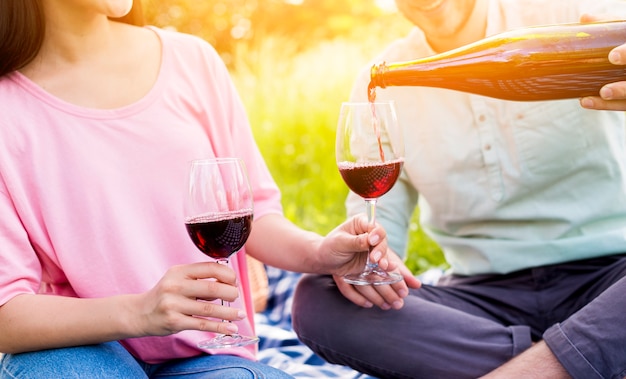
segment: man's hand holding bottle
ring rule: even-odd
[[[581,106],[588,109],[603,110],[617,110],[626,111],[626,40],[625,43],[613,49],[609,54],[609,60],[612,64],[624,66],[625,74],[624,80],[607,84],[601,88],[599,96],[585,97],[581,99]],[[587,15],[582,17],[581,22],[589,22],[600,21],[605,18]]]
[[[624,81],[609,83],[601,88],[599,96],[581,98],[581,104],[584,108],[600,110],[617,110],[626,111],[626,74],[624,79]],[[610,52],[609,57],[610,62],[617,65],[624,65],[626,70],[626,43],[617,47]]]

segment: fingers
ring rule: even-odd
[[[597,110],[613,110],[622,111],[626,110],[626,82],[616,82],[605,85],[600,91],[599,96],[591,96],[580,99],[580,103],[583,108]],[[617,65],[626,65],[626,42],[612,50],[609,54],[608,58],[611,63]],[[595,22],[616,20],[614,16],[606,15],[595,15],[585,14],[581,16],[580,21],[584,23],[589,22]]]
[[[613,64],[618,65],[622,65],[626,64],[626,43],[623,44],[614,48],[609,54],[609,61]]]
[[[368,239],[369,244],[372,246],[376,246],[381,243],[381,242],[386,244],[386,239],[387,235],[386,231],[380,224],[376,224],[369,232]]]
[[[366,242],[370,245],[374,246],[381,242],[385,240],[386,236],[386,232],[384,228],[379,224],[377,224],[372,228],[366,216],[362,214],[351,217],[353,218],[343,225],[349,225],[348,228],[349,228],[348,232],[357,236],[362,235],[367,235],[367,239],[361,242]]]
[[[367,298],[356,291],[355,287],[347,283],[343,280],[342,276],[337,275],[333,275],[334,280],[341,294],[353,303],[359,306],[366,308],[370,308],[374,305]]]
[[[382,226],[376,225],[372,228],[369,224],[366,215],[358,215],[349,219],[328,235],[326,239],[328,251],[335,251],[341,253],[345,256],[351,256],[355,253],[370,251],[370,261],[377,262],[386,255],[387,247],[386,232]]]
[[[364,214],[358,214],[360,215],[353,216],[348,222],[354,234],[361,234],[369,232],[370,226],[366,215]]]
[[[583,108],[597,110],[609,110],[626,111],[626,81],[621,81],[607,84],[601,88],[599,96],[591,96],[580,99],[580,103]],[[626,65],[626,43],[613,49],[609,54],[609,60],[612,64],[619,65]]]
[[[141,321],[149,324],[142,328],[150,331],[148,334],[157,335],[163,335],[191,329],[225,333],[233,333],[237,329],[236,325],[224,322],[221,320],[236,321],[246,318],[246,314],[243,310],[230,307],[226,304],[221,304],[219,300],[228,302],[236,300],[239,295],[235,273],[229,267],[215,263],[197,263],[172,267],[152,290],[140,298],[144,300],[141,313],[145,315]]]
[[[200,304],[204,307],[198,314],[198,307],[192,310],[188,311],[188,314],[200,316],[223,317],[231,318],[234,316],[214,315],[212,312],[219,309],[206,302],[218,299],[228,302],[233,301],[239,297],[239,291],[237,286],[236,275],[232,269],[224,265],[211,262],[175,267],[169,270],[175,272],[169,280],[164,280],[162,284],[163,291],[167,293],[177,293],[194,301],[194,303]],[[184,272],[177,275],[176,270],[184,270]],[[179,280],[179,276],[185,277],[183,281]],[[195,300],[202,300],[202,302],[195,302]]]
[[[369,229],[367,218],[362,215],[355,216],[347,220],[328,234],[325,239],[325,243],[328,244],[329,250],[350,251],[364,251],[368,249],[370,237],[368,233]]]
[[[231,302],[239,297],[239,291],[236,285],[227,284],[211,279],[205,280],[192,280],[187,282],[180,290],[179,294],[190,299],[195,300],[214,301],[212,300],[220,299],[227,302]]]
[[[420,288],[422,285],[421,281],[403,264],[399,269],[402,276],[403,276],[404,280],[404,281],[409,288],[416,289]]]
[[[366,217],[361,215],[353,217],[354,231],[357,236],[355,240],[357,246],[354,247],[354,251],[361,251],[370,250],[370,260],[375,263],[379,263],[380,259],[385,257],[388,248],[385,229],[380,225],[376,223],[372,229]],[[387,260],[383,264],[388,265]]]
[[[611,83],[604,86],[600,91],[600,96],[591,96],[580,99],[580,103],[583,108],[597,110],[605,110],[626,111],[626,81],[621,82]]]
[[[200,330],[205,331],[218,333],[225,334],[233,334],[238,332],[238,326],[234,323],[221,321],[217,321],[209,319],[203,319],[199,318],[200,322],[199,326],[191,328],[190,329]]]
[[[622,101],[626,100],[626,81],[622,81],[624,82],[620,82],[608,84],[601,88],[600,92],[600,96],[602,100],[609,101]]]
[[[179,276],[194,279],[214,279],[222,283],[233,285],[236,285],[237,278],[235,272],[230,267],[214,262],[205,262],[201,263],[171,267],[170,271],[175,275],[178,274]]]
[[[194,329],[218,332],[227,334],[237,332],[237,326],[233,323],[224,322],[224,320],[231,321],[239,321],[246,318],[246,314],[243,310],[229,307],[228,305],[220,305],[216,303],[197,301],[197,310],[190,314],[194,316],[194,320],[197,320],[198,324]]]
[[[212,262],[206,262],[172,267],[160,282],[161,291],[165,293],[179,294],[192,299],[200,299],[207,300],[222,299],[226,301],[234,301],[239,295],[237,287],[237,280],[235,272],[227,266]]]
[[[222,304],[218,302],[208,302],[200,300],[194,301],[193,300],[182,302],[177,312],[179,316],[172,318],[172,323],[177,325],[177,329],[182,330],[186,330],[191,329],[224,333],[233,333],[237,331],[235,324],[225,325],[224,320],[231,321],[239,321],[246,318],[246,313],[240,309],[229,307],[228,303]]]
[[[341,293],[349,300],[355,304],[365,308],[369,308],[376,306],[383,310],[400,309],[404,306],[404,298],[409,294],[407,284],[403,281],[389,285],[372,286],[366,285],[351,285],[345,282],[341,276],[334,276],[334,279]]]
[[[626,111],[626,100],[605,100],[600,97],[585,97],[580,100],[580,103],[583,108],[595,110]]]

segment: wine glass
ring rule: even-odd
[[[386,193],[392,188],[399,176],[404,162],[404,146],[402,132],[398,124],[393,102],[344,102],[341,106],[336,137],[336,160],[339,171],[344,181],[351,190],[365,200],[370,230],[375,225],[376,203],[378,198]],[[387,272],[371,261],[368,254],[366,266],[362,272],[346,275],[343,279],[348,283],[356,285],[374,285],[391,284],[403,280],[400,274]]]
[[[241,159],[234,158],[217,158],[191,161],[185,204],[185,225],[189,235],[198,249],[221,264],[228,264],[229,257],[242,248],[251,231],[253,215],[253,198],[244,163]],[[199,343],[198,347],[207,349],[243,346],[258,342],[259,338],[232,334],[218,334],[214,338]],[[226,304],[222,299],[221,304]]]

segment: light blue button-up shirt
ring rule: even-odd
[[[505,273],[531,267],[626,252],[626,141],[624,112],[588,111],[581,108],[577,99],[546,102],[519,102],[505,101],[443,89],[415,87],[390,87],[377,91],[377,100],[395,100],[399,120],[405,132],[405,171],[395,187],[378,201],[377,220],[387,228],[391,247],[401,255],[405,252],[409,221],[419,198],[421,226],[440,245],[453,272],[457,274]],[[488,35],[527,25],[577,22],[581,13],[626,15],[626,0],[534,0],[526,1],[490,0]],[[373,61],[405,61],[433,54],[421,31],[415,29],[405,38],[396,42]],[[366,101],[369,70],[368,66],[353,88],[352,101]],[[347,200],[348,214],[364,212],[364,200],[351,193]]]

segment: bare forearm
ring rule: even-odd
[[[317,272],[319,265],[317,261],[317,249],[323,237],[315,233],[301,229],[280,215],[268,215],[254,222],[251,235],[246,245],[247,251],[256,258],[272,266],[288,270],[300,272]]]
[[[100,299],[80,299],[56,296],[38,295],[19,295],[0,308],[0,352],[9,353],[14,353],[60,347],[98,343],[136,336],[132,329],[132,317],[128,317],[127,307],[132,301],[132,296],[122,296]]]
[[[547,345],[543,341],[538,343],[499,368],[482,377],[482,379],[513,379],[517,378],[548,379],[571,379],[571,377],[559,362]]]
[[[252,233],[246,245],[248,253],[267,264],[287,270],[310,273],[327,274],[343,274],[361,269],[365,263],[364,254],[372,247],[371,255],[376,262],[388,251],[385,230],[378,225],[371,229],[365,215],[351,217],[323,237],[315,233],[301,229],[280,215],[267,215],[254,222]]]

